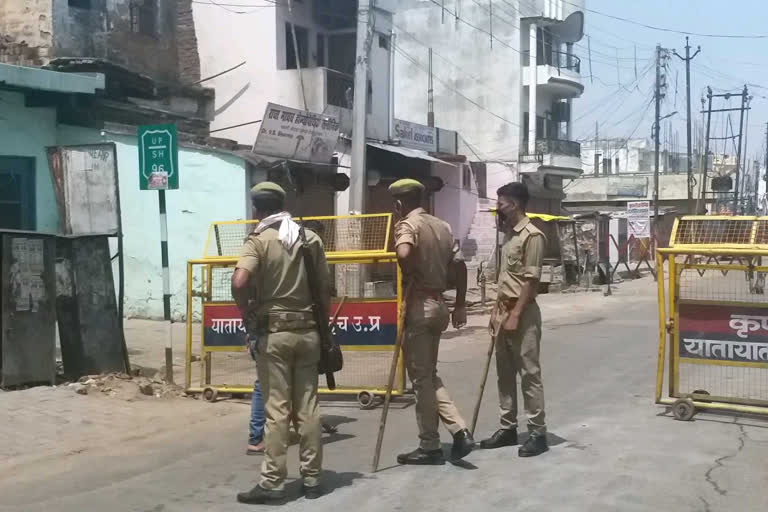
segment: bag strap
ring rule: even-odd
[[[302,221],[299,232],[301,247],[298,249],[302,252],[302,256],[310,290],[311,297],[313,301],[313,310],[317,310],[320,304],[320,293],[315,264],[313,260],[310,247],[306,237],[305,228]]]

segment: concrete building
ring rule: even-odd
[[[253,145],[259,133],[262,118],[268,102],[336,118],[341,128],[334,159],[324,164],[293,159],[279,166],[276,158],[264,158],[264,166],[256,166],[250,173],[251,184],[270,178],[285,184],[290,196],[289,206],[301,207],[301,212],[316,214],[349,214],[349,190],[337,186],[336,173],[349,175],[356,52],[357,2],[348,0],[301,0],[290,4],[278,2],[274,9],[255,9],[246,16],[234,9],[196,1],[192,6],[204,85],[215,89],[217,96],[212,131],[244,144]],[[395,92],[401,85],[393,70],[394,44],[392,18],[397,2],[386,0],[372,5],[369,59],[366,166],[367,178],[366,213],[389,212],[393,206],[386,186],[400,177],[414,177],[425,181],[432,192],[428,206],[451,223],[457,237],[462,238],[468,232],[471,215],[462,215],[474,210],[477,196],[475,183],[463,158],[457,158],[457,134],[453,131],[407,122],[420,120],[405,116],[395,119],[393,105]],[[300,199],[294,192],[301,190]]]
[[[583,1],[543,0],[503,2],[492,6],[454,1],[444,3],[400,0],[394,13],[395,45],[395,112],[396,116],[422,122],[427,120],[430,67],[434,92],[434,124],[457,131],[461,136],[459,152],[470,156],[479,198],[479,209],[470,231],[462,242],[464,255],[472,268],[491,259],[494,245],[493,222],[486,210],[494,202],[496,188],[511,181],[526,181],[533,196],[529,208],[531,212],[559,214],[563,191],[563,181],[579,177],[582,167],[579,142],[574,141],[571,127],[576,107],[574,101],[584,90],[580,61],[573,46],[583,35],[584,14]],[[557,242],[550,226],[541,224],[550,239],[549,255],[556,258]]]
[[[140,191],[136,127],[143,124],[176,123],[179,133],[180,190],[167,192],[172,304],[174,318],[184,314],[186,259],[201,257],[208,226],[213,220],[246,218],[249,214],[247,177],[254,162],[234,142],[209,138],[209,124],[214,115],[214,90],[194,84],[201,78],[190,1],[38,0],[27,2],[0,0],[0,62],[0,126],[0,227],[57,233],[62,223],[48,161],[50,147],[105,143],[114,146],[119,175],[126,273],[125,308],[126,316],[163,317],[162,277],[157,193]]]
[[[595,141],[595,139],[586,141],[581,144],[582,154],[583,176],[595,176],[617,174],[636,174],[653,173],[655,165],[655,151],[653,141],[645,138],[624,139],[620,138],[602,138]],[[660,147],[659,161],[660,174],[687,173],[687,153],[678,151],[673,151],[663,145]],[[698,150],[694,147],[693,158],[693,168],[697,169],[702,162]]]
[[[0,62],[33,67],[45,65],[55,59],[66,58],[101,59],[164,82],[193,82],[199,79],[199,63],[197,59],[194,27],[190,22],[192,0],[32,0],[28,1],[0,0]]]

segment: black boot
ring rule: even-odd
[[[475,448],[475,442],[471,434],[468,429],[463,429],[452,436],[454,440],[451,452],[451,460],[457,460],[461,459],[470,453]]]
[[[323,495],[322,489],[321,489],[320,485],[310,486],[303,485],[302,488],[303,494],[305,498],[311,500],[319,498]]]
[[[420,447],[415,450],[406,454],[401,454],[397,456],[397,461],[399,464],[422,465],[443,465],[445,461],[443,453],[441,449],[431,450],[424,450]]]
[[[523,445],[519,448],[518,455],[521,457],[528,457],[537,456],[549,450],[545,434],[533,434],[533,432]]]
[[[508,446],[513,446],[518,444],[517,432],[516,429],[499,429],[489,438],[481,441],[480,446],[484,449],[493,449]]]
[[[258,484],[249,491],[237,494],[237,500],[239,503],[250,504],[262,504],[274,501],[279,501],[285,499],[285,490],[273,490],[265,489]]]

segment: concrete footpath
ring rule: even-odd
[[[379,473],[369,473],[381,409],[361,411],[354,402],[323,403],[323,415],[339,427],[339,433],[325,437],[325,486],[332,492],[313,503],[298,497],[300,482],[292,480],[288,490],[295,499],[282,506],[284,510],[438,511],[469,510],[569,511],[760,511],[768,504],[768,419],[700,413],[692,422],[676,422],[665,408],[653,405],[656,358],[656,319],[655,284],[648,278],[618,285],[610,298],[599,293],[553,294],[540,297],[545,327],[541,352],[551,451],[533,459],[519,459],[515,448],[473,452],[461,464],[436,467],[398,467],[394,455],[417,446],[416,428],[412,404],[399,401],[390,413]],[[245,456],[249,401],[227,400],[212,404],[188,398],[133,397],[130,401],[101,392],[82,396],[64,387],[0,393],[0,407],[8,413],[0,424],[0,512],[71,512],[106,510],[113,512],[239,511],[263,507],[236,504],[235,494],[252,486],[257,480],[261,458]],[[469,422],[488,344],[487,317],[473,316],[465,330],[445,332],[438,369],[463,414]],[[129,345],[135,365],[157,367],[162,363],[164,326],[155,322],[128,321]],[[495,375],[492,365],[477,431],[478,438],[493,432],[497,422]],[[296,447],[290,448],[290,479],[298,476]],[[443,430],[446,447],[450,436]]]

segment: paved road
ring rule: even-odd
[[[653,282],[625,283],[613,297],[562,295],[542,299],[546,326],[543,342],[544,381],[552,451],[534,459],[519,459],[514,448],[473,452],[461,466],[423,467],[395,467],[394,455],[415,446],[416,430],[412,407],[401,404],[391,412],[380,472],[368,473],[380,411],[359,411],[354,403],[325,407],[323,412],[340,425],[340,434],[327,439],[325,454],[326,484],[334,492],[313,503],[300,498],[285,505],[284,510],[447,511],[458,510],[589,511],[758,511],[768,503],[768,420],[699,413],[694,422],[680,423],[652,404],[655,363],[655,304]],[[105,446],[18,465],[11,472],[0,469],[0,511],[16,512],[105,510],[116,512],[238,511],[253,508],[235,503],[234,493],[249,488],[256,480],[260,458],[243,455],[247,405],[228,402],[213,404],[192,402],[207,419],[193,424],[168,420],[168,428],[154,428],[147,434]],[[466,331],[448,333],[441,349],[440,372],[465,415],[470,416],[487,344],[480,317],[475,317]],[[488,434],[495,428],[495,374],[491,375],[477,432]],[[297,476],[295,448],[291,449],[290,476]],[[299,482],[291,483],[290,491],[298,496]]]

